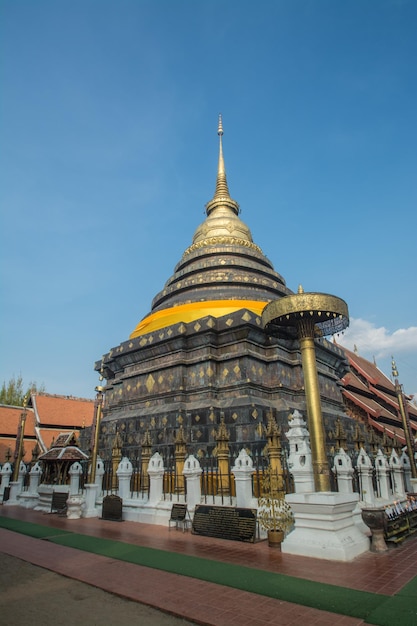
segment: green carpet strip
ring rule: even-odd
[[[51,536],[73,534],[69,531],[63,530],[28,522],[4,517],[0,517],[0,527],[9,530],[35,538],[43,539],[48,538]]]
[[[396,624],[403,626],[417,626],[417,575],[395,595],[387,598],[387,601],[378,606],[367,618],[367,623],[371,624],[375,624],[379,626],[392,626]]]
[[[262,570],[151,548],[133,545],[111,540],[54,529],[27,522],[0,517],[1,527],[34,537],[46,539],[57,544],[86,551],[118,560],[186,576],[318,609],[362,619],[368,623],[389,626],[397,622],[403,626],[417,626],[417,576],[395,596],[389,596],[340,587]]]

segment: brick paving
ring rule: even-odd
[[[303,626],[307,623],[325,626],[329,624],[352,626],[362,624],[362,620],[315,609],[159,570],[123,562],[0,529],[0,551],[13,556],[128,599],[145,604],[196,623],[211,626],[231,626],[235,624],[257,626],[275,625]],[[165,527],[131,522],[111,522],[96,518],[73,520],[12,506],[2,506],[0,515],[79,533],[236,564],[345,587],[388,595],[394,595],[417,574],[417,537],[413,537],[383,554],[366,553],[349,563],[344,563],[283,554],[268,547],[266,542],[251,544],[203,537]]]

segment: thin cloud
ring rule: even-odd
[[[400,328],[391,333],[384,327],[377,327],[369,321],[359,318],[351,318],[350,325],[342,337],[338,342],[347,348],[353,350],[355,345],[360,353],[368,353],[374,355],[378,358],[383,358],[394,354],[414,351],[417,350],[417,326],[412,326],[406,329]]]

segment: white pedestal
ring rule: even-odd
[[[417,493],[417,480],[416,478],[412,478],[410,479],[411,489],[411,493]]]
[[[94,483],[90,483],[85,485],[85,504],[84,508],[82,512],[82,517],[86,518],[99,517],[99,512],[96,506],[96,499],[99,489],[99,485]]]
[[[370,545],[369,540],[356,526],[353,513],[358,502],[358,494],[354,493],[312,492],[314,493],[302,493],[288,494],[285,499],[291,506],[295,519],[295,529],[287,536],[282,545],[282,552],[323,559],[341,561],[350,561],[359,555],[369,550]]]
[[[23,481],[19,480],[17,481],[13,481],[9,482],[10,490],[9,500],[3,503],[6,506],[14,506],[19,504],[18,500],[18,496],[19,496],[22,490],[22,482]]]
[[[38,504],[39,500],[39,496],[37,493],[33,493],[26,491],[19,494],[18,499],[18,504],[22,507],[28,509],[34,509]]]
[[[82,515],[82,508],[84,503],[84,499],[82,495],[73,495],[69,494],[67,501],[67,513],[66,515],[68,519],[80,519]]]

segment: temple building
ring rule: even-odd
[[[221,415],[230,435],[230,448],[236,450],[242,447],[261,449],[265,443],[264,426],[271,411],[280,424],[286,423],[290,411],[297,409],[305,414],[306,405],[299,345],[296,339],[271,338],[262,327],[261,314],[267,303],[293,293],[257,244],[253,241],[250,229],[242,220],[239,205],[229,194],[222,144],[223,132],[221,117],[218,128],[219,154],[214,197],[207,203],[205,220],[195,231],[191,244],[186,248],[172,275],[153,300],[150,311],[134,328],[129,338],[110,350],[94,367],[105,379],[105,400],[100,435],[100,451],[110,451],[117,432],[121,436],[126,454],[139,449],[145,435],[155,451],[174,444],[177,430],[182,426],[189,452],[202,456],[216,446],[216,434]],[[342,348],[324,339],[317,338],[316,349],[319,382],[325,428],[332,433],[336,419],[351,421],[345,412],[340,380],[348,371],[348,364]]]
[[[47,451],[62,433],[74,433],[78,437],[82,430],[91,426],[94,414],[94,401],[70,396],[63,396],[36,392],[30,395],[26,409],[23,446],[24,450],[23,461],[28,462]],[[15,451],[16,439],[24,407],[0,405],[0,464],[13,457]]]
[[[392,446],[399,448],[404,446],[406,442],[396,386],[375,364],[362,357],[355,351],[343,348],[349,364],[349,370],[342,378],[342,393],[347,414],[358,423],[365,425],[368,431],[368,442],[388,448]],[[408,419],[412,440],[417,437],[417,406],[411,403],[410,398],[403,394],[405,412]]]

